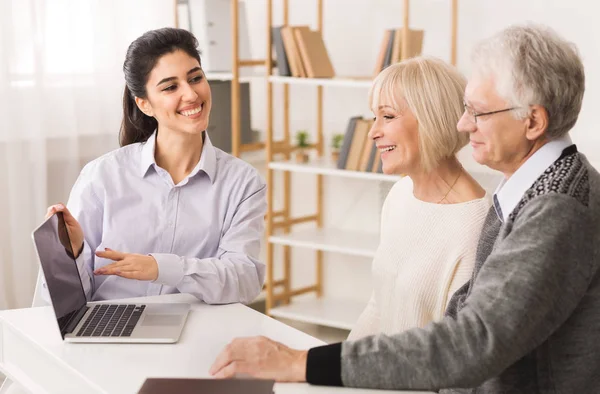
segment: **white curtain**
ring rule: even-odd
[[[66,202],[70,190],[80,170],[85,163],[118,146],[118,133],[121,117],[121,102],[124,80],[121,69],[126,49],[130,42],[147,30],[174,25],[174,0],[0,0],[0,309],[27,307],[31,304],[38,268],[38,263],[30,233],[42,222],[47,206],[56,202]]]

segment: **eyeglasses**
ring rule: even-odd
[[[466,113],[470,116],[469,120],[473,123],[477,124],[477,118],[482,116],[495,114],[509,111],[520,108],[518,107],[513,107],[500,110],[483,113],[478,113],[470,107],[465,103],[463,103],[464,108]]]

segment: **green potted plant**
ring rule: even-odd
[[[309,161],[308,149],[310,146],[309,141],[308,143],[309,135],[306,130],[299,130],[296,134],[296,151],[295,153],[296,161],[300,163],[305,163]]]
[[[344,135],[342,134],[337,133],[332,136],[331,145],[331,149],[332,161],[337,162],[339,158],[340,151],[343,143]]]

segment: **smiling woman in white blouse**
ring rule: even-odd
[[[265,267],[258,259],[266,209],[266,185],[255,169],[248,164],[214,147],[206,133],[211,107],[211,91],[202,69],[196,39],[190,32],[181,29],[165,28],[147,32],[130,44],[123,67],[126,83],[123,101],[124,113],[120,136],[121,147],[87,164],[82,171],[71,192],[67,206],[60,204],[49,206],[47,216],[63,211],[86,295],[90,301],[174,293],[189,293],[208,303],[251,302],[260,292],[264,283]]]
[[[456,157],[456,153],[468,143],[468,134],[457,132],[456,125],[464,112],[463,97],[466,82],[463,76],[451,66],[438,59],[418,57],[390,66],[380,73],[374,81],[369,100],[376,120],[369,134],[381,152],[383,172],[387,174],[402,174],[407,175],[394,185],[385,200],[381,215],[381,237],[372,267],[374,291],[368,304],[348,338],[352,340],[379,333],[392,334],[414,327],[422,327],[433,321],[441,319],[452,294],[470,279],[474,264],[477,242],[490,202],[484,190],[463,168]]]

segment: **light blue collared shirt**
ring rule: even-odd
[[[524,163],[517,170],[509,179],[504,179],[496,189],[493,200],[496,213],[501,221],[504,223],[522,198],[524,194],[549,166],[553,164],[561,155],[564,149],[573,144],[570,138],[567,134],[566,136],[547,142]]]
[[[71,192],[67,206],[83,228],[85,239],[83,251],[77,261],[87,300],[102,300],[175,293],[189,293],[208,303],[250,302],[261,292],[265,276],[265,265],[258,260],[266,210],[266,184],[253,166],[214,147],[206,134],[200,161],[189,175],[176,186],[167,171],[157,165],[154,158],[155,134],[145,143],[132,144],[111,152],[87,164],[82,171]],[[96,256],[93,252],[107,248],[127,253],[150,254],[158,261],[158,278],[152,282],[127,279],[116,276],[93,275],[93,270],[113,262]]]

